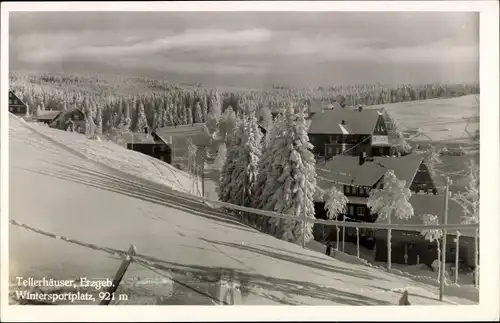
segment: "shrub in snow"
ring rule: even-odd
[[[428,229],[420,231],[423,236],[424,235],[425,239],[431,242],[436,242],[437,246],[438,254],[438,258],[433,262],[431,266],[434,271],[440,271],[440,267],[441,263],[439,259],[441,259],[441,255],[440,240],[444,235],[442,230],[438,229]],[[434,215],[426,214],[422,216],[424,224],[429,225],[435,225],[439,224],[438,217]],[[437,269],[434,267],[437,266]]]
[[[460,192],[452,196],[452,200],[459,204],[462,208],[464,215],[462,223],[479,223],[479,175],[479,167],[473,160],[469,164],[468,184],[464,192]],[[475,274],[474,279],[476,286],[479,278],[479,258],[478,248],[479,244],[478,239],[479,234],[478,229],[476,229],[475,240]]]
[[[324,207],[327,212],[327,218],[331,220],[336,220],[339,214],[346,211],[348,200],[344,194],[334,186],[327,190],[324,195],[325,201],[325,205]],[[339,240],[340,230],[338,226],[336,226],[337,235],[336,233],[337,243],[336,248],[338,252],[339,246]],[[343,240],[345,235],[343,234]],[[345,234],[345,226],[344,229],[343,227]]]
[[[389,224],[391,224],[391,218],[394,216],[400,219],[408,219],[412,217],[414,213],[413,208],[409,201],[411,195],[411,191],[405,187],[406,182],[403,180],[398,180],[393,170],[389,170],[384,174],[383,181],[383,189],[373,189],[370,193],[367,204],[372,213],[377,213],[380,219],[387,219]],[[388,251],[387,268],[391,269],[391,235],[392,229],[387,229],[387,245]]]

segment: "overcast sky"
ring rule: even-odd
[[[197,81],[203,84],[263,87],[276,83],[304,86],[356,83],[407,83],[479,81],[479,17],[477,13],[383,12],[134,12],[59,12],[22,13],[10,13],[10,69],[43,69],[57,71],[116,73],[169,78],[188,81]]]

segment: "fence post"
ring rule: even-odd
[[[306,221],[304,220],[302,220],[302,247],[305,248],[306,242],[305,236],[306,234]],[[307,195],[307,189],[308,185],[307,180],[307,176],[305,172],[304,177],[305,185],[304,189],[304,193],[306,204],[308,200]],[[304,217],[306,217],[306,215],[304,212]]]
[[[345,252],[345,225],[342,228],[342,252]],[[345,216],[343,216],[343,222],[345,223]]]
[[[445,227],[443,230],[443,235],[442,258],[440,272],[440,285],[439,300],[442,301],[443,299],[445,279],[446,265],[446,253],[447,247],[446,242],[447,234],[447,230]],[[449,189],[450,181],[449,177],[446,177],[445,201],[444,224],[446,225],[448,222],[448,213],[449,193]]]
[[[109,305],[110,301],[114,298],[114,294],[120,283],[124,275],[129,266],[132,261],[132,256],[136,255],[136,247],[133,245],[131,245],[127,253],[127,257],[123,260],[114,278],[111,286],[107,289],[107,293],[109,293],[108,297],[102,300],[100,304],[101,305]]]
[[[455,242],[456,240],[456,245],[455,250],[456,248],[455,261],[455,283],[458,284],[459,266],[459,245],[460,233],[458,230],[456,233],[456,237]]]
[[[392,258],[391,251],[392,250],[391,243],[392,230],[389,228],[388,227],[387,236],[387,270],[390,271],[391,269],[391,262]],[[392,216],[392,212],[390,213],[388,217],[388,224],[391,225],[392,219],[391,221]]]
[[[474,277],[475,277],[474,282],[475,287],[477,288],[479,284],[479,258],[479,254],[478,250],[479,246],[478,237],[479,233],[479,229],[476,229],[475,236],[475,254],[474,258],[475,262],[475,266]]]
[[[359,234],[359,228],[356,227],[357,241],[357,257],[360,258],[360,249]]]

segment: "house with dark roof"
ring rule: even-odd
[[[28,106],[12,91],[9,91],[9,112],[15,115],[20,116],[26,116],[29,112]]]
[[[61,113],[50,123],[50,127],[62,130],[69,130],[81,133],[85,133],[85,128],[86,122],[85,113],[81,109],[77,108],[71,108],[60,112]]]
[[[385,121],[382,113],[373,109],[365,109],[358,107],[357,109],[347,108],[322,109],[321,111],[312,113],[308,130],[309,138],[314,147],[314,152],[317,157],[327,159],[340,154],[351,155],[359,155],[362,151],[368,156],[388,156],[390,153],[390,145]]]
[[[191,138],[191,142],[200,149],[204,147],[215,147],[217,141],[210,133],[205,123],[192,123],[194,124],[172,126],[159,128],[153,131],[152,135],[155,140],[160,140],[168,144],[172,152],[172,162],[175,163],[181,164],[187,161],[188,143]],[[203,154],[197,154],[197,157],[201,158]]]
[[[383,178],[388,169],[392,169],[398,179],[405,181],[405,187],[411,190],[412,195],[409,201],[414,208],[414,217],[408,220],[402,220],[394,217],[390,220],[392,224],[423,224],[422,215],[429,214],[438,216],[440,223],[444,223],[444,209],[445,197],[439,194],[421,155],[407,155],[403,157],[366,157],[362,154],[358,157],[340,155],[325,163],[320,163],[316,166],[318,191],[315,203],[316,218],[326,219],[326,213],[324,209],[324,191],[334,186],[343,191],[348,200],[346,212],[337,218],[341,221],[387,223],[387,220],[380,220],[377,214],[372,214],[367,206],[368,198],[371,190],[382,188]],[[419,263],[431,264],[437,257],[436,242],[430,243],[419,232],[399,230],[393,230],[392,237],[392,262],[396,263],[412,265]],[[368,248],[375,248],[375,261],[387,261],[387,251],[386,244],[387,230],[360,229],[360,244]],[[475,230],[462,230],[459,242],[459,252],[460,262],[465,266],[472,266],[474,262],[474,241]],[[336,228],[314,225],[314,236],[318,240],[336,241]],[[463,210],[456,202],[449,200],[448,224],[457,224],[462,222]],[[450,262],[455,261],[456,246],[454,242],[454,232],[450,232],[446,245],[447,258]],[[353,228],[345,228],[345,240],[356,243],[357,238],[357,231]]]
[[[169,144],[163,140],[163,139],[156,135],[148,133],[149,129],[145,127],[144,132],[145,133],[129,132],[121,134],[117,140],[119,144],[123,144],[127,149],[133,150],[141,153],[161,160],[167,163],[172,164],[172,150]]]
[[[61,112],[62,111],[42,111],[35,117],[37,118],[37,122],[41,122],[46,124],[49,125],[58,117]]]
[[[342,191],[349,201],[345,213],[339,215],[339,220],[359,222],[373,222],[377,220],[377,215],[371,213],[367,205],[369,195],[372,189],[381,189],[384,175],[388,170],[392,169],[398,179],[405,181],[405,185],[415,194],[437,194],[436,188],[422,157],[418,155],[409,155],[402,157],[366,157],[364,153],[360,153],[359,157],[339,155],[324,163],[320,163],[316,165],[318,196],[315,202],[315,218],[326,219],[325,204],[323,198],[324,192],[333,186]],[[361,244],[371,249],[374,245],[374,236],[372,230],[360,229]],[[328,240],[336,240],[336,231],[334,230],[329,233],[325,233],[322,226],[317,226],[315,235],[319,238],[326,235]],[[348,229],[346,233],[346,239],[351,238],[356,239],[356,231]]]

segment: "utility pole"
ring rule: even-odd
[[[455,283],[458,284],[459,266],[459,247],[460,233],[458,230],[456,233],[455,243],[456,241],[455,254]]]
[[[245,192],[247,184],[247,179],[245,169],[243,166],[243,181],[241,201],[241,206],[245,206]],[[242,221],[245,217],[245,212],[242,212]]]
[[[446,266],[446,246],[447,230],[445,227],[443,230],[443,240],[442,244],[443,246],[441,266],[440,265],[441,270],[440,275],[440,287],[439,300],[442,301],[443,299],[444,289]],[[448,221],[448,212],[449,192],[450,180],[448,176],[446,178],[445,201],[444,220],[444,224],[446,225]]]
[[[387,235],[387,270],[390,271],[391,269],[392,256],[391,253],[392,249],[391,247],[391,243],[392,229],[390,228],[388,228]],[[389,214],[388,219],[388,223],[390,226],[392,221],[391,219],[394,211],[393,211]]]

